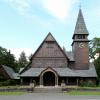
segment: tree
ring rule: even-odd
[[[100,55],[98,58],[94,60],[94,65],[95,65],[98,77],[99,79],[100,77]]]
[[[29,62],[31,58],[32,58],[33,54],[30,54],[28,58]]]
[[[25,67],[28,63],[26,56],[24,51],[22,51],[19,58],[18,63],[19,69]]]
[[[100,38],[95,37],[95,38],[90,41],[89,48],[89,54],[90,58],[95,59],[95,55],[98,53],[100,57]]]
[[[64,46],[63,45],[63,50],[66,54],[66,50]]]
[[[4,60],[6,55],[7,55],[7,50],[4,48],[0,47],[0,64],[4,64]]]
[[[97,72],[98,76],[99,79],[100,77],[100,38],[97,38],[97,37],[93,39],[90,43],[89,49],[90,53],[89,51],[90,55],[90,58],[92,58]],[[96,54],[98,54],[98,57],[95,57]]]
[[[10,51],[11,50],[7,51],[8,50],[2,47],[0,47],[0,63],[1,65],[5,65],[10,67],[14,69],[16,72],[17,64],[15,58],[13,54],[12,55]]]

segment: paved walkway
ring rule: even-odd
[[[28,94],[27,94],[19,96],[0,96],[0,100],[100,100],[100,96],[70,96],[66,94],[62,93],[53,93],[55,94],[51,93],[30,93]]]

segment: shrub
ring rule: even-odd
[[[96,85],[93,81],[89,80],[87,83],[87,86],[90,87],[95,87]]]
[[[80,86],[83,87],[95,87],[96,85],[93,81],[89,80],[85,81],[87,80],[84,81],[82,79],[80,82]]]
[[[12,85],[16,85],[16,81],[14,80],[4,80],[6,81],[1,81],[0,84],[0,86],[7,86]]]
[[[86,86],[87,82],[86,84],[86,81],[82,80],[80,82],[80,86],[82,87]]]

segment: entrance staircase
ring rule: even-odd
[[[61,93],[62,92],[62,88],[60,87],[49,86],[45,86],[43,87],[35,87],[34,90],[35,93]]]

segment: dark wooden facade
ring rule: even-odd
[[[35,80],[37,85],[43,86],[51,85],[49,86],[56,85],[61,85],[62,81],[64,81],[66,85],[71,85],[75,84],[78,85],[82,79],[85,80],[89,80],[89,79],[94,81],[95,80],[97,76],[94,66],[89,63],[89,52],[88,41],[89,43],[88,37],[88,33],[84,20],[81,10],[80,8],[75,29],[73,36],[72,49],[72,53],[71,51],[70,55],[65,51],[61,48],[55,39],[50,32],[47,36],[36,51],[33,55],[29,64],[29,65],[24,68],[20,73],[20,78],[22,79],[23,83],[27,80],[27,82],[32,82],[32,80]]]
[[[32,60],[32,67],[51,67],[49,66],[54,67],[67,67],[68,65],[68,57],[67,59],[66,55],[56,41],[51,34],[52,33],[49,33],[45,40],[43,42],[37,50],[35,54],[33,55]]]

